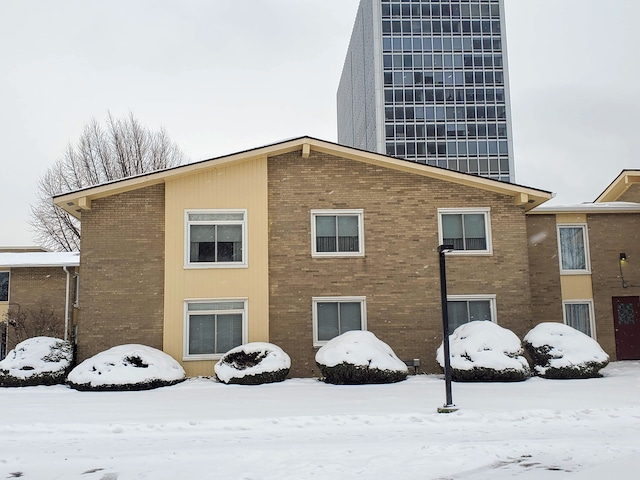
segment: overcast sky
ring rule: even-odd
[[[162,126],[193,162],[305,134],[336,142],[335,94],[359,0],[112,0],[108,1],[68,0],[0,0],[0,191],[3,207],[0,211],[0,246],[34,244],[28,221],[38,179],[64,151],[66,145],[77,140],[85,123],[93,117],[102,122],[109,110],[117,117],[131,111],[141,123],[154,130]],[[640,37],[637,33],[640,4],[638,0],[506,0],[506,21],[514,139],[516,183],[556,192],[552,205],[592,201],[625,168],[640,168],[634,149],[639,137],[640,90],[638,86]]]

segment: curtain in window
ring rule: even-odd
[[[590,310],[588,304],[565,304],[565,318],[566,324],[578,330],[587,335],[591,336]]]
[[[361,302],[318,302],[316,308],[317,308],[318,338],[319,341],[328,341],[345,332],[355,330],[360,330],[362,325],[361,320]]]
[[[490,300],[459,300],[457,301],[448,301],[447,306],[449,329],[451,334],[455,329],[464,324],[473,321],[492,321]]]
[[[583,227],[562,227],[559,229],[561,258],[562,270],[586,270],[586,259]]]

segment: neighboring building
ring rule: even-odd
[[[533,323],[551,320],[562,321],[595,338],[614,360],[640,359],[640,245],[638,238],[640,231],[640,171],[624,170],[595,202],[569,206],[539,207],[528,212],[527,225],[530,244],[529,257],[531,277]]]
[[[55,203],[82,220],[80,309],[77,320],[77,341],[79,361],[117,344],[143,343],[163,350],[181,362],[189,375],[212,375],[214,362],[232,346],[251,341],[268,341],[281,346],[292,358],[292,376],[318,375],[314,358],[318,348],[336,335],[357,328],[370,330],[392,347],[402,360],[421,359],[424,371],[436,371],[435,352],[442,339],[437,246],[452,242],[458,250],[447,255],[448,289],[453,324],[480,318],[497,322],[522,336],[532,327],[532,317],[526,212],[552,197],[549,192],[403,160],[305,137],[247,151],[97,186],[55,197]]]
[[[71,338],[69,327],[73,324],[73,319],[77,278],[77,270],[80,258],[78,252],[46,252],[39,248],[0,247],[0,359],[19,342],[33,335],[49,335],[61,338]],[[7,320],[13,325],[7,326]]]
[[[409,1],[361,0],[337,93],[338,143],[357,148],[505,181],[514,181],[514,173],[511,122],[503,0],[413,0]]]

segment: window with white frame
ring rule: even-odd
[[[566,225],[558,225],[558,238],[561,273],[588,273],[590,270],[590,265],[588,247],[587,226],[583,224],[570,224]]]
[[[185,302],[185,337],[184,356],[185,360],[194,360],[218,358],[228,351],[247,342],[246,321],[247,317],[246,300],[240,299],[232,300],[202,300]]]
[[[452,253],[470,253],[474,254],[483,253],[491,253],[492,249],[491,239],[490,218],[490,208],[470,209],[447,209],[438,209],[439,233],[439,240],[441,245],[452,245],[454,249]]]
[[[192,267],[239,267],[246,266],[246,210],[194,210],[186,212],[186,265]]]
[[[9,298],[9,291],[10,271],[0,271],[0,302],[8,302]]]
[[[364,256],[363,221],[363,209],[353,210],[311,210],[312,256]]]
[[[590,300],[572,300],[563,302],[564,318],[564,323],[587,335],[595,338],[594,318],[593,309],[593,302]]]
[[[466,323],[473,321],[489,321],[496,322],[496,296],[492,294],[490,295],[449,295],[447,298],[447,307],[449,326],[449,332],[451,333],[458,327]]]
[[[320,346],[332,339],[348,331],[357,330],[366,330],[366,302],[365,297],[313,297],[313,340],[315,346]]]

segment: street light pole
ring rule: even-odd
[[[446,274],[445,254],[455,249],[453,245],[440,245],[438,247],[440,274],[441,304],[442,316],[443,345],[444,363],[446,402],[443,407],[438,408],[438,413],[451,413],[458,409],[454,404],[452,398],[450,353],[449,338],[449,329],[448,314],[447,297]]]

